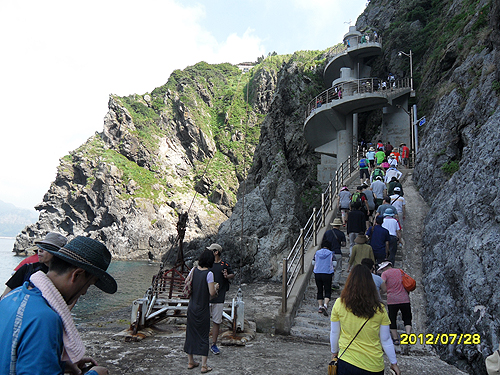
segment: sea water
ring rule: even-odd
[[[111,262],[107,272],[115,278],[119,287],[115,294],[106,294],[94,286],[90,287],[86,295],[80,297],[72,312],[75,322],[86,322],[90,321],[94,318],[124,307],[131,306],[135,299],[142,298],[152,282],[152,277],[158,273],[160,264],[156,263],[151,264],[147,261],[120,261],[116,260]],[[5,287],[5,282],[11,277],[13,270],[24,258],[19,256],[15,256],[12,251],[15,240],[14,238],[0,238],[0,295]]]

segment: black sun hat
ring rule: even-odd
[[[98,281],[94,285],[106,293],[112,294],[116,292],[117,288],[117,284],[113,277],[106,272],[111,260],[111,254],[104,244],[96,240],[87,237],[77,236],[58,251],[46,249],[46,251],[59,258],[86,271],[91,274],[98,277]]]

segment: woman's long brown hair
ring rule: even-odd
[[[382,305],[378,298],[378,294],[370,271],[365,265],[357,264],[351,271],[348,277],[345,285],[340,297],[344,305],[356,316],[368,319],[372,317],[379,310],[383,311]]]

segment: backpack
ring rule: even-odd
[[[367,162],[367,160],[363,158],[363,160],[362,158],[359,162],[359,167],[362,168],[366,168],[367,166],[366,160]]]
[[[415,290],[416,288],[416,281],[410,276],[400,269],[402,276],[402,282],[403,286],[407,292],[410,292]]]
[[[351,199],[351,203],[354,203],[359,202],[360,205],[361,203],[361,193],[359,192],[355,192],[354,194],[353,192]]]
[[[382,170],[377,168],[377,169],[374,170],[372,174],[373,179],[374,179],[378,176],[380,176],[384,177],[384,174]]]

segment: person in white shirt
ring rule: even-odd
[[[384,213],[384,220],[382,224],[382,227],[388,230],[390,235],[389,248],[389,261],[393,264],[395,264],[395,257],[396,255],[398,242],[401,240],[401,233],[400,226],[397,220],[393,218],[394,214],[391,209],[387,209]]]
[[[400,172],[397,168],[391,166],[386,172],[385,179],[384,183],[388,183],[391,181],[392,177],[396,177],[399,180],[403,174],[402,174],[401,170]]]
[[[401,188],[397,186],[394,189],[394,194],[390,196],[391,200],[391,205],[396,208],[398,214],[400,226],[403,227],[403,223],[405,219],[406,211],[406,202],[404,197],[400,195],[401,193]]]

